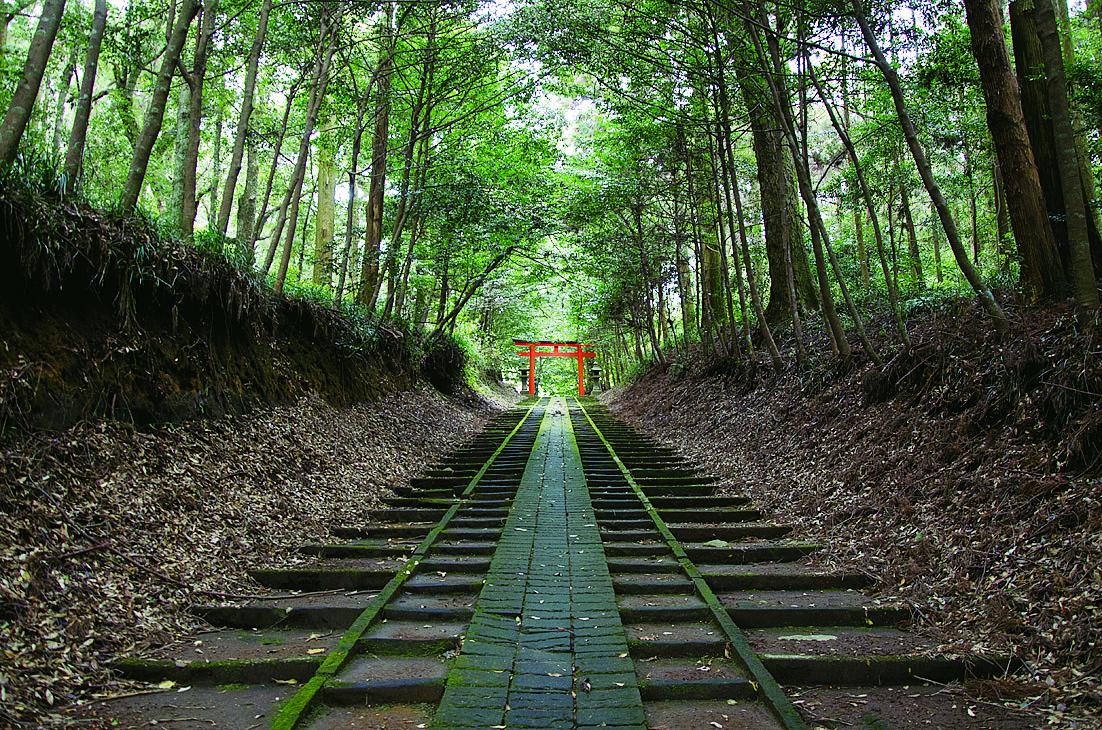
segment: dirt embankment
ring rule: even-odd
[[[610,396],[612,409],[639,427],[683,449],[707,470],[728,479],[733,490],[745,490],[780,520],[795,524],[797,536],[826,544],[820,560],[872,574],[881,593],[914,602],[921,625],[964,647],[1015,653],[1024,660],[1035,681],[1021,689],[1023,701],[1048,706],[1057,727],[1073,717],[1102,717],[1102,489],[1102,362],[1098,335],[1080,329],[1067,310],[1019,310],[1011,337],[997,342],[977,312],[929,315],[914,327],[912,350],[894,355],[882,370],[866,364],[844,372],[824,365],[774,374],[713,361],[652,370],[640,382]]]
[[[166,237],[141,220],[114,216],[74,202],[53,200],[0,185],[0,436],[33,428],[64,428],[91,417],[110,417],[145,424],[247,411],[250,407],[290,403],[312,392],[334,405],[346,405],[378,397],[426,378],[447,391],[461,384],[462,355],[445,342],[430,347],[399,324],[370,322],[309,299],[277,296],[262,281],[206,248],[233,251],[233,241],[192,245]]]

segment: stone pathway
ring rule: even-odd
[[[530,401],[495,418],[482,434],[385,499],[387,506],[333,530],[334,540],[300,548],[312,562],[252,571],[256,580],[278,592],[245,602],[222,601],[193,609],[217,628],[185,642],[116,663],[117,670],[165,690],[82,707],[82,721],[123,728],[167,724],[187,730],[299,730],[501,729],[798,730],[819,726],[992,727],[1019,730],[1032,725],[991,705],[972,704],[944,688],[916,691],[920,677],[942,683],[1003,672],[1005,659],[941,654],[937,644],[904,630],[909,608],[865,595],[863,575],[823,569],[808,559],[818,546],[788,539],[789,526],[772,522],[743,495],[615,419],[598,402]]]
[[[523,475],[459,656],[449,673],[447,687],[431,727],[443,729],[478,728],[645,728],[643,707],[598,528],[571,424],[562,401],[556,401],[545,415],[531,457]]]

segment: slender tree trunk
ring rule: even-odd
[[[731,164],[729,170],[731,177],[731,186],[738,225],[739,239],[751,302],[758,325],[760,335],[776,369],[783,367],[783,359],[774,339],[765,313],[761,295],[753,269],[752,260],[745,224],[745,217],[743,211],[743,206],[736,168]]]
[[[235,237],[241,256],[249,262],[250,268],[255,265],[253,251],[251,244],[255,235],[259,173],[259,159],[254,138],[251,134],[247,142],[246,155],[247,162],[245,184],[244,189],[238,201]]]
[[[120,204],[123,213],[132,213],[136,208],[144,183],[146,172],[154,144],[160,132],[172,79],[187,37],[190,25],[198,10],[198,0],[181,0],[146,114],[142,130],[136,144]]]
[[[354,231],[355,211],[357,199],[357,189],[358,169],[364,129],[364,119],[367,107],[365,99],[357,99],[357,115],[352,145],[351,161],[348,174],[349,196],[345,225],[345,246],[335,299],[336,307],[341,306],[345,289],[351,254],[354,247]]]
[[[31,115],[61,21],[66,0],[44,0],[39,21],[31,42],[21,78],[13,94],[3,121],[0,125],[0,165],[11,165],[16,159],[18,147]]]
[[[200,31],[197,37],[192,71],[183,77],[190,88],[187,110],[186,145],[182,178],[182,195],[179,226],[184,235],[190,237],[193,232],[197,209],[197,171],[203,112],[204,89],[211,46],[218,13],[218,0],[214,0],[201,9]]]
[[[66,192],[71,193],[75,190],[82,171],[82,164],[90,117],[100,54],[108,12],[106,0],[96,0],[86,54],[83,74],[81,79],[78,103],[74,114],[74,118],[64,165]]]
[[[259,62],[266,39],[268,22],[272,6],[272,0],[263,0],[253,41],[247,63],[241,110],[235,133],[235,139],[216,221],[216,230],[224,236],[227,230],[237,182],[248,136],[254,101]]]
[[[281,158],[282,147],[286,137],[289,117],[300,86],[307,76],[304,71],[296,80],[287,94],[287,100],[278,133],[271,163],[266,181],[264,196],[249,245],[250,250],[254,250],[268,216],[274,182]],[[262,268],[265,273],[269,270],[274,257],[275,245],[282,231],[276,231],[273,236],[273,243],[269,246],[269,250]]]
[[[290,202],[290,211],[287,215],[288,225],[279,266],[272,289],[277,295],[281,294],[290,262],[307,161],[309,155],[310,141],[321,106],[324,100],[329,77],[329,69],[337,43],[336,18],[329,17],[322,20],[318,55],[316,65],[315,81],[312,86],[303,133],[291,185],[288,191],[284,207]]]
[[[391,76],[393,69],[393,49],[388,38],[387,48],[380,64],[377,85],[370,181],[367,202],[367,225],[361,281],[358,301],[369,309],[374,309],[379,293],[381,282],[380,261],[383,219],[389,125]],[[444,326],[442,317],[439,326]]]
[[[336,189],[335,150],[336,141],[327,132],[318,139],[317,176],[317,213],[315,227],[314,258],[312,273],[313,284],[329,287],[331,283],[334,235],[335,231],[335,193]]]
[[[866,43],[871,51],[891,93],[903,133],[919,174],[935,208],[959,268],[977,295],[983,307],[991,317],[997,331],[1002,334],[1008,330],[1006,316],[995,300],[993,295],[969,260],[947,201],[934,177],[933,172],[909,115],[898,76],[893,66],[887,61],[866,17],[862,0],[851,0],[855,16]]]
[[[908,248],[908,256],[912,271],[919,289],[925,289],[925,283],[916,229],[913,218],[907,184],[903,181],[900,187],[903,222],[907,236]]]
[[[78,56],[78,48],[74,45],[71,50],[70,58],[66,66],[61,85],[58,91],[58,95],[52,140],[52,148],[55,155],[60,154],[63,142],[65,123],[65,111],[68,101],[72,79],[76,72],[76,67]]]
[[[861,198],[864,202],[873,232],[879,260],[884,278],[890,306],[895,316],[896,328],[904,345],[909,347],[910,340],[903,317],[898,291],[889,267],[884,245],[884,239],[874,199],[858,155],[846,128],[840,122],[831,103],[826,96],[813,67],[809,67],[809,77],[816,89],[836,133],[847,152],[857,181]]]

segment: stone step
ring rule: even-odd
[[[112,666],[120,675],[130,679],[152,682],[172,680],[180,684],[257,684],[294,679],[301,682],[311,678],[326,655],[340,639],[340,632],[334,630],[319,632],[297,629],[244,630],[209,631],[190,641],[157,649],[142,658],[124,658]]]
[[[805,558],[797,561],[781,563],[729,564],[698,563],[697,567],[713,590],[753,590],[857,589],[870,585],[870,579],[863,574],[829,571],[808,565]]]
[[[683,543],[682,546],[689,558],[696,563],[730,563],[739,564],[773,562],[785,562],[798,560],[818,550],[820,546],[808,543],[789,541],[764,541],[753,543],[732,543],[725,547],[708,546],[701,543]]]
[[[441,659],[429,657],[357,657],[338,676],[328,681],[321,692],[325,702],[337,705],[388,705],[394,703],[437,703],[443,693],[447,670],[446,663]]]
[[[696,622],[625,622],[624,626],[632,656],[639,660],[657,656],[666,657],[689,657],[693,658],[714,657],[723,657],[727,646],[727,640],[722,630],[709,620]]]
[[[743,672],[732,662],[719,659],[710,659],[692,662],[674,658],[662,658],[645,661],[636,661],[636,670],[643,700],[708,700],[715,699],[745,700],[755,697],[757,692],[753,684],[747,680]]]
[[[816,591],[745,591],[721,593],[717,596],[738,626],[746,628],[760,628],[794,626],[895,626],[910,620],[911,612],[908,606],[877,601],[852,590],[820,590]]]
[[[631,594],[617,596],[617,602],[622,622],[647,623],[662,622],[685,623],[709,620],[712,615],[711,610],[696,594]]]

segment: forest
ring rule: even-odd
[[[1102,706],[1098,628],[1102,371],[1097,342],[1102,270],[1102,0],[1,0],[0,57],[0,564],[0,627],[11,647],[0,659],[0,722],[33,726],[58,706],[106,685],[108,659],[195,628],[181,617],[196,596],[253,595],[244,560],[285,558],[290,544],[321,540],[343,511],[384,509],[382,491],[418,473],[515,402],[522,369],[514,339],[592,344],[598,368],[589,375],[618,418],[759,490],[758,499],[893,595],[916,603],[921,619],[1017,654],[1033,684],[1025,694],[995,698],[1046,712],[1048,726],[1093,727]],[[569,359],[540,364],[541,393],[573,396],[578,378]],[[87,621],[56,618],[76,605]]]
[[[489,367],[510,368],[512,337],[565,336],[600,344],[612,382],[697,344],[727,356],[769,358],[776,366],[827,352],[846,362],[856,350],[875,363],[909,343],[908,318],[915,312],[961,296],[975,296],[996,331],[1006,330],[1006,298],[1022,303],[1073,300],[1087,312],[1098,307],[1097,275],[1102,268],[1098,186],[1102,140],[1102,10],[1062,0],[985,1],[752,3],[480,2],[81,2],[15,0],[4,9],[0,153],[8,178],[97,208],[141,216],[166,237],[182,239],[265,281],[273,291],[457,336]],[[892,338],[876,346],[869,331],[887,328]]]

